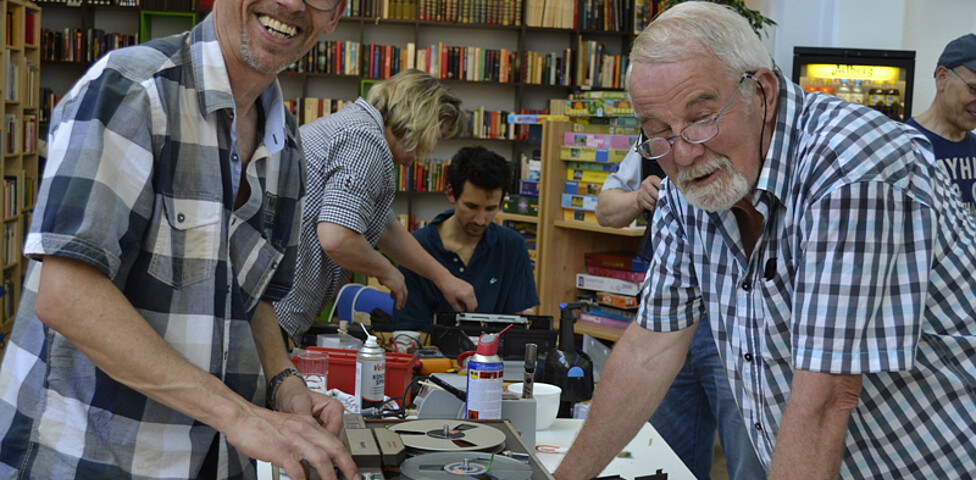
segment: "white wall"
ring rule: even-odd
[[[949,41],[964,34],[976,32],[976,0],[746,0],[745,4],[777,22],[778,26],[768,30],[764,41],[777,64],[788,76],[792,71],[793,46],[866,48],[916,51],[916,59],[912,112],[917,114],[928,108],[935,94],[932,76],[938,56]]]

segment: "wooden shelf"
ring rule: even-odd
[[[574,332],[578,334],[588,334],[599,339],[616,342],[624,332],[624,329],[620,328],[603,325],[587,322],[577,321],[574,326]]]
[[[606,227],[589,223],[567,220],[554,220],[553,226],[569,229],[581,230],[607,234],[612,235],[626,237],[642,237],[645,231],[644,227],[622,229]]]
[[[496,219],[501,220],[515,221],[519,222],[534,223],[540,222],[537,216],[533,216],[517,214],[503,212],[497,213]]]

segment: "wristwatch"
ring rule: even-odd
[[[275,405],[275,397],[280,384],[287,378],[291,376],[297,376],[307,388],[307,385],[301,373],[296,368],[290,367],[282,370],[275,375],[270,381],[267,387],[266,396],[268,408],[274,411],[278,411]]]

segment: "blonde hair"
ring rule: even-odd
[[[758,36],[744,17],[728,7],[709,2],[689,1],[671,7],[663,12],[646,27],[635,40],[630,56],[631,62],[644,64],[677,63],[708,54],[713,55],[726,67],[728,76],[736,81],[743,72],[773,67],[773,62]]]
[[[460,106],[461,100],[430,75],[418,70],[411,69],[403,71],[387,79],[372,86],[367,94],[366,100],[381,113],[385,126],[389,127],[394,136],[402,142],[405,149],[419,158],[424,157],[432,152],[442,135],[442,126],[446,126],[444,138],[453,138],[459,136],[464,130],[464,116]]]

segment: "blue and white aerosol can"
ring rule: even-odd
[[[476,353],[468,358],[467,365],[466,413],[467,419],[500,419],[503,387],[503,375],[504,365],[502,360],[497,354],[498,348],[499,334],[482,334],[479,338]]]
[[[355,394],[360,403],[360,412],[378,414],[384,402],[385,378],[385,351],[379,346],[375,335],[368,335],[366,342],[357,352],[356,371]]]

